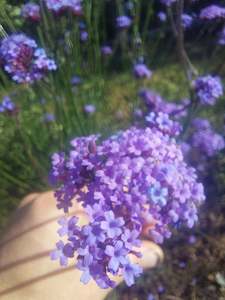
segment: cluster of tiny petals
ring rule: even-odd
[[[194,82],[194,87],[197,97],[202,105],[214,105],[217,99],[221,97],[223,94],[223,88],[222,83],[220,77],[216,76],[208,75],[206,76],[201,76],[197,78]]]
[[[71,11],[73,14],[78,15],[82,15],[83,11],[82,4],[82,0],[45,0],[46,5],[48,9],[55,13],[62,13],[66,11]]]
[[[188,106],[190,102],[191,101],[187,99],[183,99],[179,104],[165,101],[159,94],[151,90],[147,89],[141,89],[139,92],[139,96],[144,102],[148,110],[152,112],[152,111],[158,113],[158,112],[162,112],[169,115],[175,117],[173,118],[178,118],[186,116],[187,112],[186,109]]]
[[[19,83],[31,83],[42,78],[48,71],[56,70],[56,65],[54,60],[48,58],[46,54],[44,49],[38,47],[35,41],[23,34],[12,34],[12,35],[2,40],[0,47],[0,60],[4,69],[11,77],[15,81]]]
[[[116,22],[117,28],[121,29],[125,29],[130,27],[132,23],[132,21],[130,17],[123,15],[124,16],[119,16],[116,18]]]
[[[181,17],[182,17],[182,24],[185,29],[190,28],[193,22],[193,17],[188,14],[184,13],[183,13]]]
[[[196,118],[198,119],[193,120],[193,123],[194,131],[191,138],[191,144],[194,149],[198,152],[200,156],[212,157],[216,155],[217,153],[225,148],[225,141],[223,137],[219,134],[215,132],[210,123],[208,120],[204,119]]]
[[[225,7],[222,7],[217,5],[211,4],[213,5],[210,5],[201,10],[200,15],[200,19],[207,20],[212,20],[220,18],[224,19],[225,17]]]
[[[71,143],[72,148],[69,154],[59,153],[53,154],[51,179],[58,187],[55,193],[58,207],[66,212],[72,207],[74,198],[81,203],[89,217],[89,224],[78,226],[77,218],[66,217],[60,221],[61,228],[59,232],[60,238],[67,239],[56,244],[57,248],[52,254],[52,259],[59,259],[64,266],[69,258],[77,260],[77,268],[82,271],[81,279],[82,283],[88,283],[91,278],[102,288],[114,287],[115,283],[109,275],[122,275],[129,286],[133,284],[136,277],[140,275],[142,271],[140,267],[130,261],[129,254],[140,256],[136,249],[140,244],[140,238],[144,228],[150,224],[148,233],[150,238],[157,243],[162,243],[164,239],[170,237],[172,228],[182,223],[191,228],[197,220],[197,208],[203,202],[205,197],[202,184],[198,182],[195,170],[184,162],[181,150],[173,138],[154,127],[140,128],[133,127],[127,130],[122,131],[99,143],[99,136],[82,137],[74,139]]]
[[[135,63],[134,69],[133,71],[136,78],[149,78],[147,79],[151,78],[152,74],[152,71],[143,63],[137,63],[136,65]]]
[[[145,118],[147,122],[148,123],[149,123],[151,127],[155,127],[160,131],[171,136],[177,136],[181,133],[182,129],[182,126],[178,122],[171,120],[168,114],[161,112],[150,112]]]
[[[6,112],[10,113],[14,111],[16,107],[14,103],[9,96],[4,96],[2,102],[0,104],[0,113],[4,113]]]
[[[38,4],[30,2],[31,3],[24,4],[21,10],[21,15],[24,19],[34,21],[40,21],[40,6]]]

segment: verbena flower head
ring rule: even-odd
[[[149,69],[148,68],[144,63],[138,63],[134,66],[134,70],[133,71],[136,78],[151,78],[152,74],[152,71]]]
[[[126,16],[118,16],[116,19],[117,28],[121,29],[125,29],[130,27],[132,23],[132,21],[130,17]]]
[[[196,130],[204,130],[211,129],[211,125],[209,121],[210,120],[200,118],[196,118],[192,121],[192,125],[195,129]]]
[[[1,41],[0,50],[0,60],[4,69],[11,77],[15,81],[19,83],[31,83],[42,78],[48,71],[56,70],[56,65],[54,60],[48,58],[46,54],[44,49],[38,47],[35,41],[23,34],[12,34],[11,36],[7,37]]]
[[[112,52],[113,52],[111,47],[106,45],[101,47],[101,52],[103,56],[108,56],[112,54]]]
[[[158,19],[162,22],[165,22],[167,20],[167,16],[166,13],[162,12],[159,12],[157,15]]]
[[[55,153],[52,158],[52,164],[51,179],[58,187],[55,193],[58,208],[67,212],[72,207],[74,199],[81,203],[90,220],[86,225],[79,226],[77,217],[75,221],[69,216],[65,217],[61,223],[60,237],[65,236],[65,242],[57,244],[57,248],[52,254],[53,259],[60,258],[61,264],[65,264],[65,258],[76,259],[76,267],[82,271],[81,281],[86,284],[93,278],[101,288],[114,287],[115,283],[108,275],[122,275],[128,285],[132,285],[136,277],[142,273],[141,267],[130,262],[128,255],[132,253],[140,257],[139,253],[134,248],[140,246],[140,239],[144,228],[149,227],[148,233],[150,238],[157,243],[162,243],[164,239],[171,236],[171,230],[178,224],[185,224],[191,228],[198,219],[197,214],[198,206],[203,202],[205,198],[202,184],[198,182],[195,170],[185,163],[180,147],[173,138],[154,126],[143,129],[133,127],[125,131],[121,131],[105,140],[99,142],[99,136],[79,137],[71,141],[72,150],[67,154],[63,153]]]
[[[37,4],[31,2],[22,6],[21,12],[21,16],[25,19],[27,20],[36,21],[34,22],[40,21],[41,16],[40,15],[40,6]]]
[[[168,114],[166,113],[160,112],[156,113],[154,112],[150,112],[145,118],[148,124],[150,124],[150,126],[155,127],[160,131],[171,136],[176,136],[180,134],[182,129],[182,126],[180,125],[181,124],[170,119]]]
[[[225,18],[225,8],[217,5],[211,4],[213,5],[210,5],[201,10],[200,15],[200,19],[207,20],[213,20],[219,18]]]
[[[79,16],[83,14],[82,1],[83,0],[45,0],[45,1],[47,8],[55,13],[62,13],[66,11],[70,11],[71,12],[75,15],[77,15]]]
[[[174,116],[176,119],[185,116],[187,112],[186,109],[190,101],[187,99],[182,100],[179,104],[165,101],[159,94],[151,90],[147,89],[142,89],[139,91],[139,95],[144,102],[147,108],[150,112],[155,112],[157,113],[162,112],[166,114]]]
[[[223,137],[219,134],[215,132],[208,120],[199,118],[194,120],[193,121],[193,125],[195,129],[195,130],[192,135],[191,140],[191,144],[193,148],[197,151],[200,158],[202,158],[202,156],[211,157],[212,157],[225,148],[225,141]]]
[[[217,99],[221,97],[223,94],[223,88],[221,80],[218,76],[214,76],[208,75],[206,76],[201,76],[197,78],[194,82],[194,87],[197,97],[202,105],[214,105]]]
[[[182,26],[186,29],[190,28],[193,22],[193,17],[185,13],[183,13],[181,17],[182,19]]]
[[[0,104],[0,113],[10,112],[8,113],[10,113],[14,111],[16,107],[15,105],[9,96],[5,96]]]

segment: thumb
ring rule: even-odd
[[[143,240],[140,248],[138,248],[139,252],[141,252],[142,256],[143,257],[139,258],[133,255],[131,257],[131,261],[134,263],[138,264],[144,269],[149,268],[153,268],[163,261],[164,255],[162,250],[158,245],[151,241],[147,240]]]

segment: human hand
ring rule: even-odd
[[[80,271],[74,268],[74,262],[65,268],[60,267],[58,263],[51,261],[49,255],[58,239],[57,231],[58,227],[57,221],[62,215],[56,207],[53,191],[39,194],[31,194],[24,199],[14,214],[8,226],[0,239],[0,299],[5,300],[68,300],[72,299],[87,300],[91,298],[94,300],[103,300],[110,290],[102,290],[92,281],[86,286],[80,282]],[[152,242],[144,239],[140,251],[143,255],[141,259],[130,255],[132,261],[139,264],[144,268],[154,268],[163,258],[163,254],[161,248]],[[80,222],[87,223],[87,217],[80,204],[76,202],[71,213],[79,216]],[[123,280],[118,276],[115,280],[118,284]]]

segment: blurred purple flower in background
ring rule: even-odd
[[[162,12],[159,12],[157,15],[158,19],[162,22],[165,22],[167,20],[167,16],[166,13]]]
[[[84,112],[88,115],[92,115],[96,112],[96,108],[95,105],[91,104],[87,104],[85,105],[84,106]]]
[[[147,297],[147,300],[156,300],[155,296],[151,293],[149,293]]]
[[[44,77],[45,74],[49,71],[56,70],[56,65],[54,60],[48,58],[46,54],[44,49],[38,47],[35,41],[23,34],[13,34],[10,36],[5,38],[1,41],[0,50],[0,60],[3,67],[6,72],[11,76],[13,80],[19,83],[31,83]]]
[[[193,118],[192,125],[195,129],[196,130],[204,130],[211,129],[211,125],[209,121],[210,120],[199,118],[195,118],[194,120]]]
[[[84,30],[81,30],[80,35],[80,39],[82,42],[86,42],[88,39],[88,32]]]
[[[169,7],[170,6],[178,0],[160,0],[161,3]]]
[[[42,122],[54,122],[55,120],[55,115],[51,113],[45,113],[42,118]]]
[[[76,75],[74,75],[71,79],[71,84],[75,86],[76,86],[82,83],[82,81],[80,77]]]
[[[130,27],[132,23],[131,17],[130,19],[128,16],[118,16],[116,19],[117,28],[121,29],[125,29]]]
[[[135,108],[133,113],[134,117],[138,118],[142,118],[143,116],[143,112],[140,108],[136,108],[136,110]]]
[[[147,89],[141,89],[139,92],[139,96],[144,102],[147,108],[150,112],[157,112],[157,113],[161,112],[169,115],[172,116],[177,119],[186,116],[187,112],[187,108],[190,104],[190,100],[188,99],[184,99],[182,100],[178,103],[168,102],[163,99],[160,94],[159,94],[154,91]]]
[[[152,71],[149,69],[148,68],[144,63],[137,63],[134,67],[133,71],[136,78],[149,78],[147,79],[151,78],[152,75]]]
[[[8,112],[12,112],[14,111],[16,107],[15,104],[14,104],[9,96],[5,96],[0,104],[0,113]]]
[[[40,15],[40,7],[39,5],[35,3],[30,2],[22,6],[21,11],[21,15],[24,19],[33,21],[37,22],[40,21],[41,16]]]
[[[225,18],[225,8],[217,5],[211,4],[213,5],[208,6],[201,10],[200,15],[200,19],[207,20],[213,20],[217,18]]]
[[[105,45],[101,47],[101,52],[103,56],[108,56],[112,54],[112,48],[109,46]]]
[[[192,245],[196,243],[197,241],[197,237],[194,235],[190,235],[188,238],[188,243]]]
[[[70,11],[75,15],[79,16],[83,14],[82,1],[80,0],[45,0],[45,1],[47,8],[55,13],[61,13],[65,11]]]
[[[211,157],[215,155],[220,151],[225,148],[225,141],[223,137],[219,134],[215,132],[212,128],[198,128],[193,134],[191,140],[192,147],[196,148],[199,152],[206,156]]]
[[[182,25],[184,29],[186,29],[190,28],[193,22],[193,17],[187,14],[183,13],[181,17],[182,19]]]
[[[205,76],[201,76],[196,79],[193,84],[194,84],[194,88],[198,99],[199,99],[200,103],[204,105],[213,105],[215,104],[217,99],[220,98],[223,94],[223,88],[222,83],[220,77],[216,76],[207,75]]]

